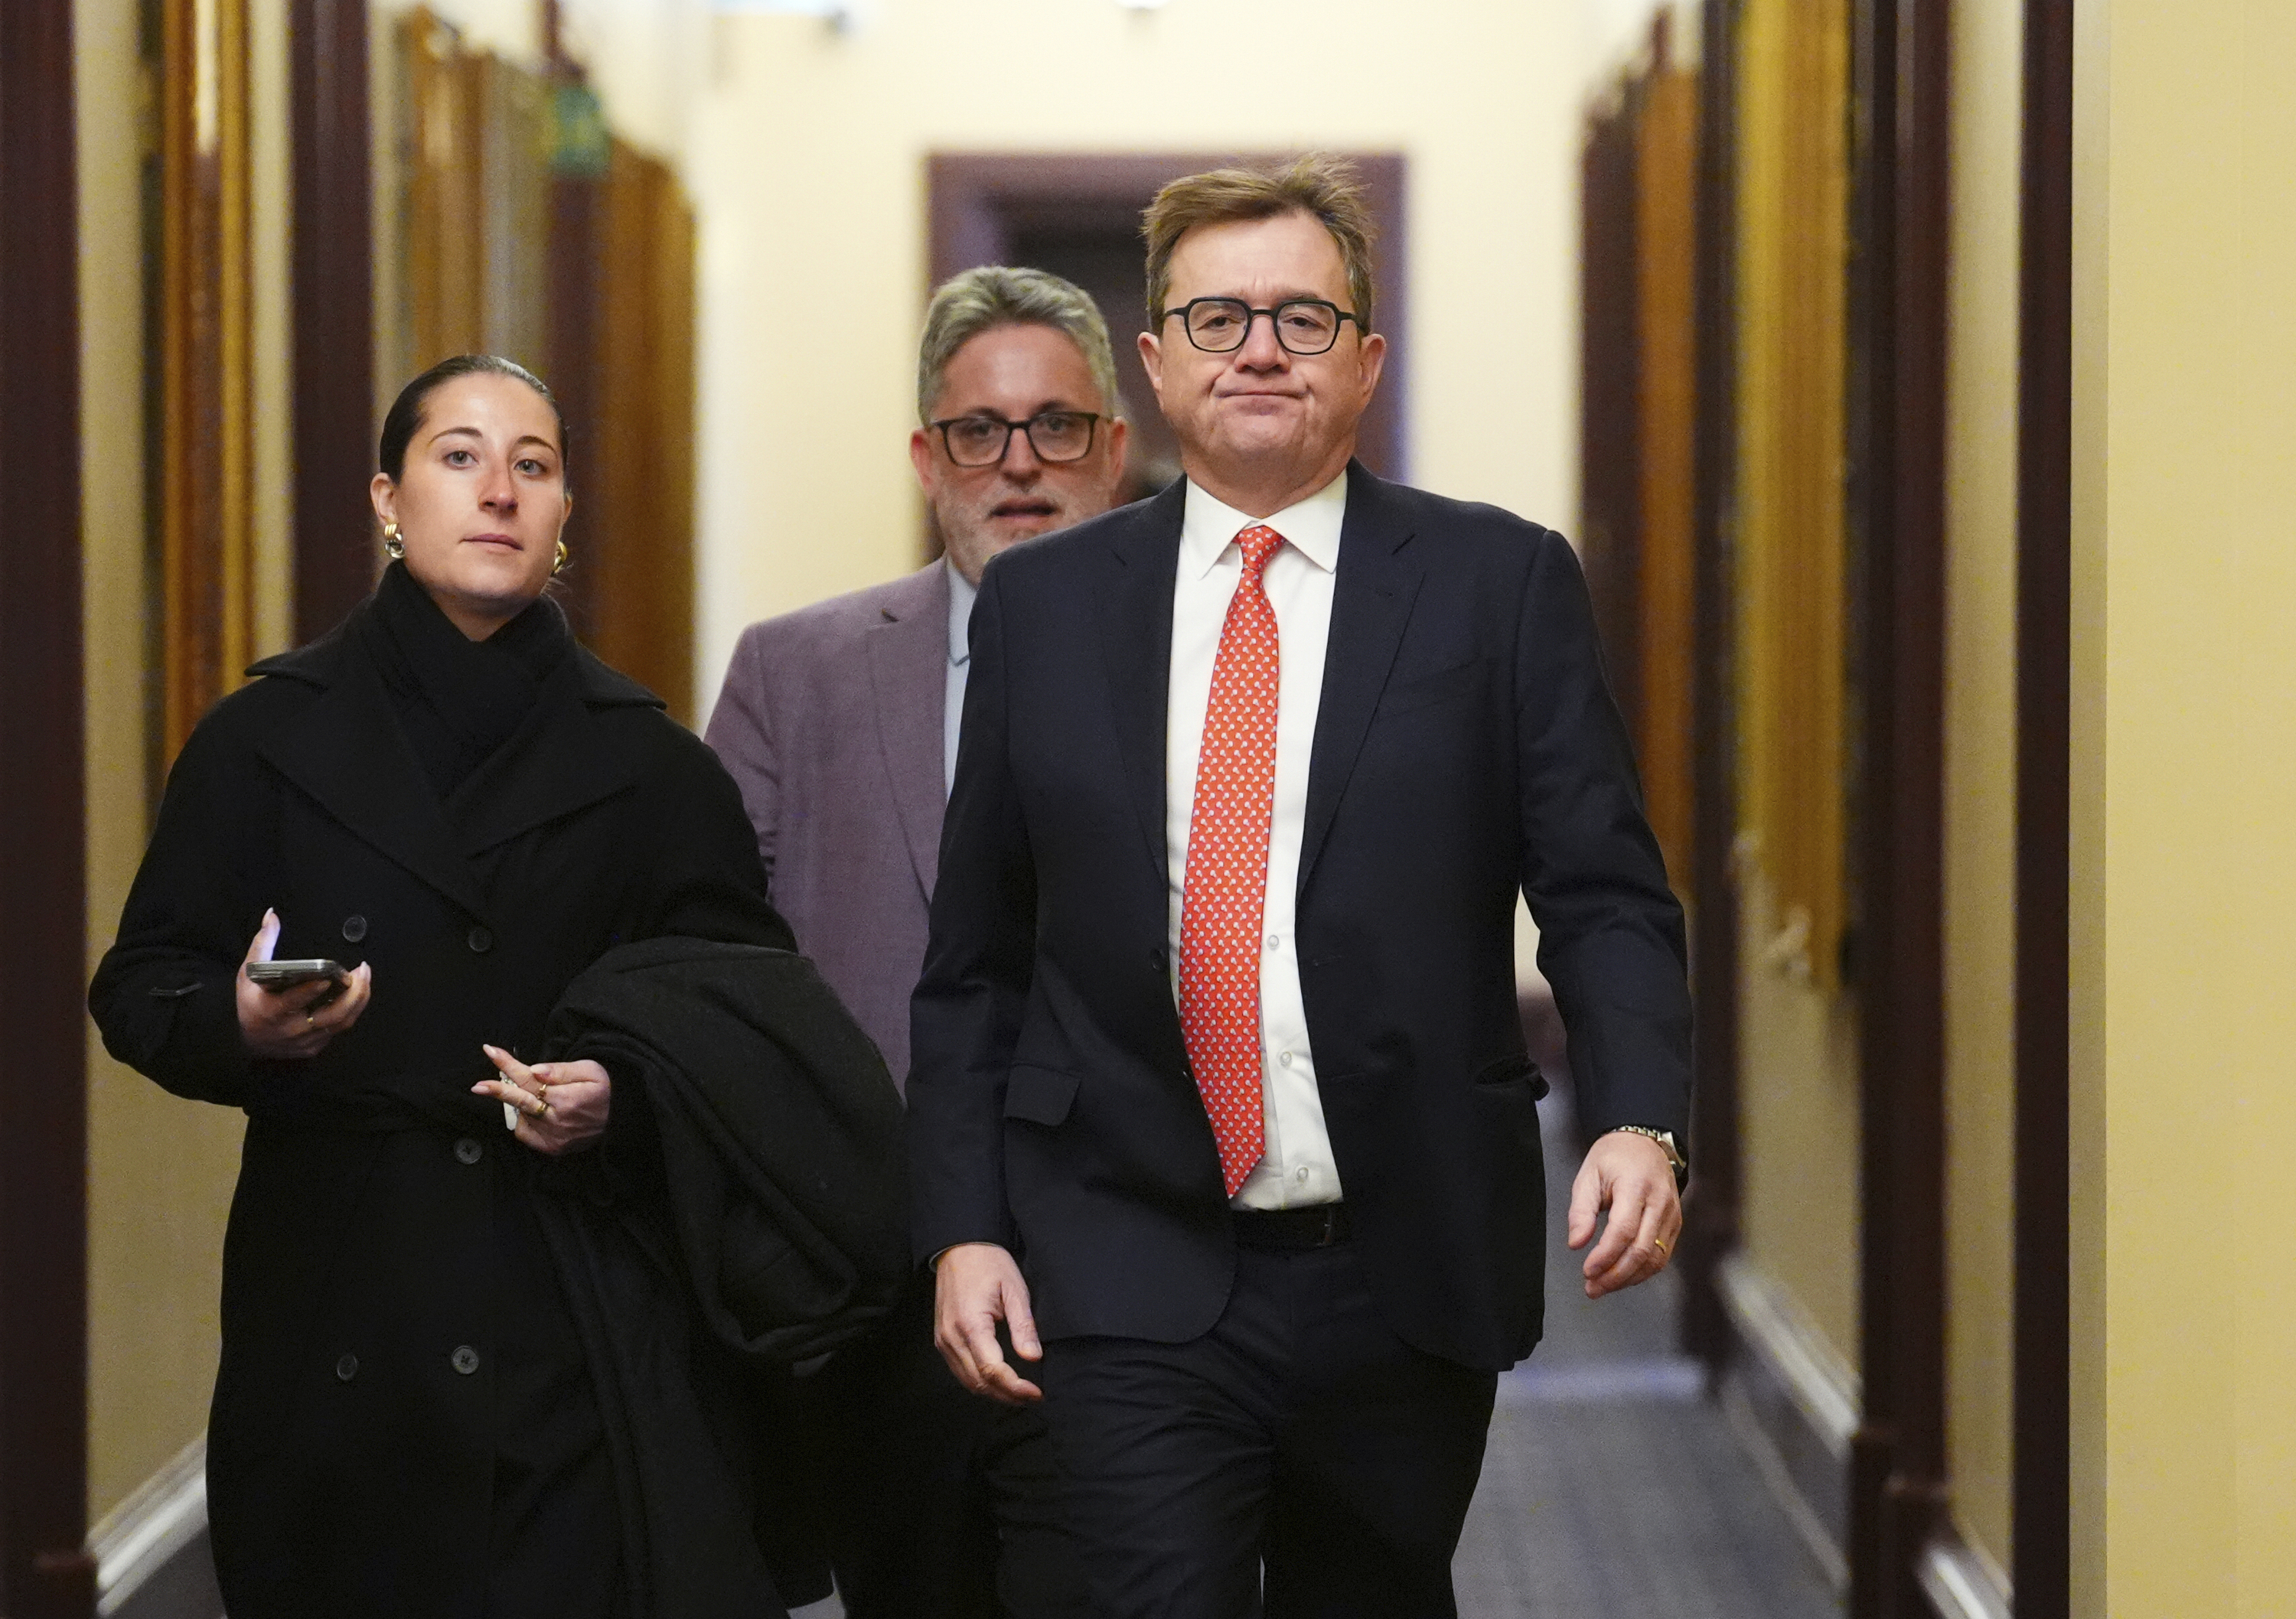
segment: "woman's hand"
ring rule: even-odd
[[[509,1119],[517,1141],[552,1157],[593,1147],[607,1127],[611,1104],[611,1079],[605,1068],[593,1060],[527,1066],[503,1049],[485,1044],[481,1048],[503,1078],[480,1082],[472,1088],[475,1093],[490,1097],[513,1111]]]
[[[235,1010],[244,1045],[256,1057],[272,1059],[306,1059],[317,1055],[335,1036],[357,1023],[372,997],[372,968],[364,962],[342,980],[324,979],[276,991],[262,988],[249,979],[246,964],[271,961],[282,928],[275,912],[268,910],[235,978]]]

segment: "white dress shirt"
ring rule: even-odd
[[[1187,850],[1203,732],[1217,656],[1228,608],[1242,575],[1242,554],[1234,536],[1257,522],[1276,530],[1287,542],[1268,560],[1261,579],[1277,621],[1280,664],[1275,779],[1262,928],[1260,1002],[1264,1157],[1231,1200],[1236,1208],[1278,1209],[1337,1201],[1342,1195],[1316,1082],[1301,991],[1294,924],[1310,757],[1324,675],[1346,495],[1344,472],[1316,494],[1262,520],[1238,512],[1189,482],[1175,588],[1168,716],[1168,945],[1177,998]]]
[[[946,556],[944,561],[951,587],[947,630],[947,666],[944,692],[944,792],[952,791],[970,661],[969,621],[978,592]]]

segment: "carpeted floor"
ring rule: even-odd
[[[1566,1101],[1560,1095],[1543,1106],[1551,1200],[1547,1337],[1532,1359],[1502,1379],[1481,1482],[1454,1567],[1462,1619],[1614,1619],[1615,1615],[1662,1615],[1687,1619],[1837,1619],[1841,1608],[1817,1566],[1703,1388],[1699,1367],[1674,1353],[1677,1292],[1671,1275],[1600,1302],[1583,1297],[1576,1256],[1562,1246],[1562,1218],[1576,1164]],[[832,1599],[794,1619],[832,1619],[841,1611]]]
[[[1577,1255],[1562,1246],[1562,1229],[1575,1160],[1566,1106],[1559,1096],[1544,1106],[1551,1204],[1547,1337],[1532,1359],[1502,1379],[1481,1483],[1454,1567],[1462,1619],[1598,1619],[1638,1613],[1695,1615],[1700,1619],[1835,1619],[1840,1607],[1822,1573],[1704,1390],[1699,1367],[1674,1353],[1677,1291],[1671,1275],[1600,1302],[1584,1298]]]

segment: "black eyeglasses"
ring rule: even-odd
[[[1366,330],[1360,316],[1324,299],[1300,298],[1285,300],[1271,308],[1255,308],[1241,298],[1207,296],[1163,312],[1163,319],[1180,315],[1189,340],[1199,349],[1211,353],[1232,353],[1245,345],[1255,318],[1267,315],[1280,346],[1295,356],[1317,356],[1333,348],[1342,322],[1355,322],[1360,335]]]
[[[950,460],[960,467],[976,468],[996,464],[1004,460],[1013,433],[1023,430],[1037,458],[1049,463],[1070,462],[1083,458],[1092,449],[1100,416],[1096,413],[1050,409],[1021,422],[984,414],[974,414],[937,421],[928,424],[940,432]]]

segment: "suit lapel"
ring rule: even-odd
[[[1304,894],[1389,676],[1420,585],[1423,570],[1407,550],[1413,535],[1408,520],[1387,495],[1385,487],[1357,463],[1350,463],[1348,503],[1337,568],[1324,675],[1311,753],[1299,882]]]
[[[1185,493],[1185,480],[1176,480],[1112,541],[1096,593],[1103,652],[1117,740],[1148,853],[1161,888],[1169,882],[1166,812],[1168,691],[1174,593]]]
[[[929,898],[936,882],[939,835],[946,805],[945,715],[951,585],[945,564],[937,563],[911,576],[880,605],[883,620],[864,633],[879,741],[892,799],[922,893]]]
[[[545,682],[533,713],[514,734],[455,793],[447,810],[462,851],[472,857],[533,828],[563,817],[626,789],[636,780],[630,763],[609,746],[585,698],[585,656],[572,651]]]
[[[320,699],[296,724],[258,744],[266,759],[346,827],[474,915],[485,914],[480,887],[458,846],[443,807],[406,742],[379,678],[365,656],[346,646]]]

